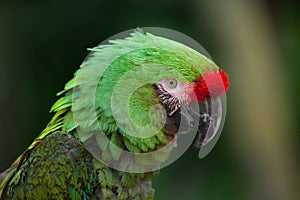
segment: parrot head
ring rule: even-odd
[[[197,51],[183,44],[170,39],[143,32],[138,30],[132,33],[127,37],[119,39],[108,40],[108,44],[102,44],[90,49],[91,52],[75,75],[74,80],[67,84],[66,88],[73,88],[72,97],[72,111],[75,124],[79,136],[84,143],[88,144],[87,149],[95,150],[95,143],[99,143],[98,159],[111,158],[103,161],[114,168],[119,168],[122,162],[120,158],[124,157],[124,163],[127,163],[125,171],[132,172],[141,172],[140,169],[132,170],[128,166],[128,157],[134,156],[135,161],[139,160],[143,166],[153,165],[156,159],[160,162],[166,159],[172,149],[177,146],[176,135],[196,133],[194,147],[199,148],[208,143],[215,134],[221,123],[220,118],[223,111],[221,97],[227,90],[229,86],[228,75],[211,60]],[[138,159],[141,153],[152,153],[160,152],[147,158],[142,157]],[[102,134],[95,136],[96,130]],[[136,169],[137,163],[130,165]],[[114,155],[109,158],[109,154]]]

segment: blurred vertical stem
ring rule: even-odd
[[[208,1],[196,5],[197,13],[201,13],[197,21],[199,26],[205,25],[210,28],[220,47],[220,55],[224,56],[222,65],[229,73],[232,85],[228,95],[228,109],[227,126],[230,133],[225,136],[231,139],[230,145],[238,159],[237,165],[242,165],[245,173],[245,178],[249,180],[249,199],[270,199],[274,200],[291,199],[297,199],[299,172],[296,167],[297,159],[295,137],[295,123],[292,112],[292,107],[287,94],[288,89],[285,78],[284,65],[278,48],[275,34],[267,11],[261,1],[224,0],[221,4]]]

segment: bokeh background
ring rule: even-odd
[[[228,101],[228,111],[224,130],[216,146],[208,156],[201,160],[197,158],[197,152],[188,152],[172,165],[165,168],[156,176],[153,184],[156,190],[156,199],[172,199],[239,200],[243,199],[284,200],[293,200],[300,199],[300,155],[300,77],[300,13],[298,7],[293,1],[240,0],[206,1],[178,0],[148,1],[133,0],[129,1],[88,0],[84,1],[64,0],[0,1],[0,8],[0,134],[0,171],[5,170],[32,141],[45,126],[51,117],[49,110],[56,98],[55,94],[60,91],[73,74],[88,53],[86,48],[95,46],[108,37],[125,30],[138,27],[153,26],[174,29],[190,36],[202,44],[220,66],[230,75],[231,87],[227,95]]]

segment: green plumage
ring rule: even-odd
[[[151,76],[150,82],[135,90],[129,101],[129,114],[133,122],[143,127],[152,122],[148,111],[159,102],[152,85],[163,78],[168,77],[178,78],[178,80],[192,82],[207,70],[218,70],[217,66],[204,56],[186,46],[171,40],[140,32],[135,32],[128,38],[110,41],[110,45],[101,45],[91,49],[91,54],[82,64],[72,80],[67,83],[63,91],[59,93],[60,98],[50,110],[55,114],[47,126],[31,145],[0,177],[0,199],[135,199],[152,199],[154,194],[151,184],[151,178],[154,172],[142,173],[128,173],[112,169],[103,164],[87,151],[84,144],[89,143],[91,138],[96,137],[97,145],[99,149],[99,158],[112,158],[117,165],[126,166],[128,161],[121,156],[122,152],[115,150],[114,145],[130,152],[139,153],[144,153],[156,150],[168,143],[175,136],[171,134],[165,134],[164,128],[151,137],[143,138],[134,137],[119,127],[115,120],[111,106],[111,97],[120,80],[125,76],[137,82],[142,82]],[[124,95],[128,89],[127,85],[123,85],[116,95],[121,103],[126,101]],[[161,161],[166,160],[169,150],[154,159]],[[110,141],[106,143],[101,136],[94,133],[101,130]],[[137,166],[152,165],[146,160],[136,162]],[[127,125],[126,116],[118,123]],[[115,112],[123,114],[125,108],[121,107]]]

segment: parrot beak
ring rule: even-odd
[[[198,102],[193,102],[185,106],[182,106],[179,112],[181,116],[179,132],[181,134],[195,133],[196,131],[196,136],[194,140],[193,149],[199,149],[199,158],[206,156],[212,149],[216,143],[220,135],[224,122],[225,118],[226,102],[225,103],[226,98],[222,96],[215,97],[207,97],[203,100]]]
[[[215,97],[208,97],[203,101],[199,102],[200,113],[200,117],[199,124],[197,131],[197,135],[194,144],[194,148],[199,149],[198,157],[201,158],[205,157],[213,148],[217,142],[219,138],[222,131],[225,119],[226,111],[226,95]]]

